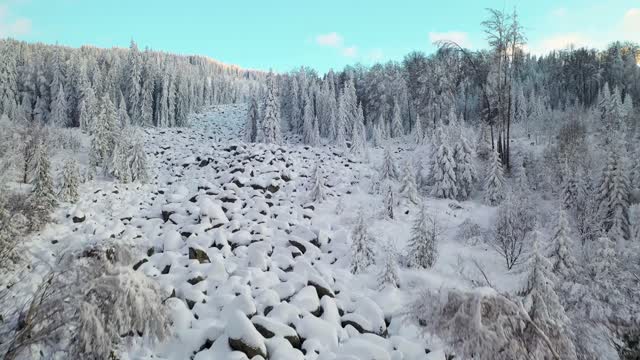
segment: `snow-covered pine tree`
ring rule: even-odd
[[[31,196],[35,205],[48,213],[57,203],[50,170],[50,161],[47,154],[46,144],[42,142],[37,146],[34,158],[34,174],[32,182],[33,187]]]
[[[130,125],[131,124],[131,120],[127,112],[125,101],[123,96],[121,94],[121,99],[117,110],[118,126],[120,128],[124,128]]]
[[[504,197],[504,186],[505,182],[504,178],[502,165],[499,154],[496,149],[493,149],[490,154],[487,172],[484,185],[484,196],[485,202],[489,205],[494,206],[500,203]]]
[[[248,142],[254,142],[258,141],[258,130],[260,126],[259,122],[259,118],[258,105],[255,97],[252,97],[249,104],[245,126],[245,140]]]
[[[372,136],[372,140],[374,148],[375,147],[381,147],[382,145],[382,136],[379,122],[378,124],[373,125]]]
[[[525,297],[524,302],[531,320],[539,329],[535,329],[530,326],[526,327],[524,333],[526,343],[531,355],[537,359],[550,359],[554,358],[547,345],[539,335],[540,329],[553,343],[554,350],[559,354],[561,359],[577,359],[575,348],[572,341],[571,331],[568,318],[557,294],[554,289],[556,278],[552,271],[552,265],[538,249],[537,240],[534,244],[534,252],[529,265],[529,271],[523,293]]]
[[[437,247],[438,239],[438,229],[436,220],[427,214],[424,204],[418,214],[417,212],[412,228],[411,237],[408,243],[408,252],[407,250],[408,263],[410,267],[428,268],[432,267],[436,262],[438,253]]]
[[[598,189],[597,197],[599,204],[599,210],[602,221],[602,227],[610,239],[620,246],[629,238],[629,183],[624,166],[624,161],[622,157],[619,153],[619,147],[614,143],[612,143],[608,154],[607,162],[604,167]]]
[[[303,138],[303,143],[313,146],[317,145],[319,140],[314,127],[314,122],[315,116],[313,108],[313,104],[311,100],[307,97],[305,100],[305,104],[303,114],[303,132],[302,130]]]
[[[448,144],[448,140],[443,133],[442,126],[439,126],[436,132],[438,147],[433,160],[431,169],[431,173],[433,184],[431,191],[432,196],[439,198],[455,199],[458,194],[456,175],[455,171],[456,165],[453,156],[453,152]]]
[[[322,170],[319,163],[317,164],[313,174],[313,178],[312,179],[313,183],[313,187],[311,191],[311,200],[315,202],[319,203],[323,202],[326,198],[326,191],[324,182],[324,178]]]
[[[382,259],[380,272],[378,276],[379,289],[382,290],[388,286],[395,288],[399,288],[400,284],[398,264],[398,256],[396,248],[392,244],[388,244],[383,247]]]
[[[572,253],[574,250],[572,246],[573,242],[570,235],[570,229],[566,214],[564,210],[560,210],[558,216],[558,221],[551,239],[551,252],[549,256],[552,266],[551,271],[563,280],[568,280],[573,278],[575,274],[577,262]]]
[[[143,183],[147,182],[149,179],[149,177],[146,153],[144,149],[144,144],[141,136],[135,136],[133,137],[129,155],[128,160],[129,165],[130,169],[131,180]]]
[[[91,149],[95,157],[91,160],[95,161],[90,165],[97,166],[101,166],[105,172],[108,171],[109,160],[111,160],[112,150],[115,145],[116,139],[117,121],[117,115],[116,110],[108,95],[104,95],[101,102],[101,110],[95,122],[93,129],[93,137],[91,143]]]
[[[350,75],[344,84],[342,91],[341,90],[338,106],[338,116],[344,128],[345,136],[353,138],[352,132],[355,128],[355,124],[357,121],[359,104],[357,98],[353,77]]]
[[[262,137],[261,141],[268,144],[278,144],[281,142],[280,119],[279,102],[276,95],[276,84],[273,73],[270,72],[267,79],[267,92],[264,101],[262,127]]]
[[[365,219],[364,211],[360,209],[358,216],[357,222],[351,234],[352,243],[351,248],[351,273],[356,274],[364,272],[368,267],[374,263],[374,255],[373,248],[375,241],[369,231]]]
[[[415,176],[412,165],[407,161],[405,164],[401,181],[401,185],[400,192],[405,199],[411,203],[418,204],[420,199],[419,198]]]
[[[394,219],[394,201],[393,190],[391,186],[390,185],[385,193],[384,202],[384,217],[388,219]]]
[[[51,105],[50,124],[57,127],[65,127],[69,125],[68,110],[67,104],[66,97],[64,92],[62,83],[60,83],[57,88]]]
[[[403,127],[401,115],[400,108],[398,104],[397,99],[394,99],[394,103],[392,119],[392,137],[399,137],[404,136],[404,127]]]
[[[473,151],[466,138],[462,133],[460,136],[454,151],[454,161],[456,165],[455,170],[456,185],[458,192],[458,198],[461,200],[465,200],[469,198],[474,188],[477,176],[473,160]]]
[[[13,265],[18,255],[16,249],[18,242],[18,231],[15,226],[10,212],[6,208],[7,201],[5,197],[7,193],[6,189],[2,188],[2,184],[0,184],[0,271],[5,271]]]
[[[130,142],[130,138],[127,129],[124,129],[116,131],[116,139],[112,154],[110,166],[110,171],[112,175],[123,183],[128,183],[131,179],[131,173],[129,164]]]
[[[77,162],[73,159],[67,159],[64,163],[63,167],[61,188],[59,194],[59,198],[63,201],[74,203],[78,200],[79,196],[78,192],[78,188],[80,180],[80,175],[78,166]]]
[[[357,109],[357,115],[353,123],[353,127],[352,136],[351,146],[350,150],[352,154],[361,155],[365,151],[366,147],[366,138],[364,122],[364,117],[363,113],[362,108],[359,103]]]
[[[425,141],[424,131],[423,130],[422,126],[422,122],[418,114],[416,114],[416,121],[413,130],[413,138],[416,144],[419,145],[423,145]]]
[[[394,180],[398,179],[398,172],[395,163],[395,159],[394,159],[389,147],[385,147],[382,165],[380,169],[380,181],[382,182]]]

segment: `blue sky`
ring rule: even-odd
[[[303,64],[323,71],[358,62],[369,64],[376,61],[401,60],[404,54],[414,50],[433,52],[432,41],[441,38],[455,39],[472,48],[482,48],[486,43],[479,24],[486,15],[485,7],[511,10],[515,6],[520,14],[528,40],[528,47],[532,52],[540,53],[572,43],[600,47],[615,39],[640,41],[640,0],[571,0],[563,1],[541,0],[483,0],[397,0],[393,1],[327,0],[312,1],[276,0],[185,0],[181,1],[157,0],[0,0],[0,37],[12,37],[23,40],[77,46],[90,44],[102,47],[127,46],[132,37],[141,46],[178,53],[206,55],[221,61],[249,68],[286,71]]]

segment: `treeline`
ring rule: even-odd
[[[185,126],[188,113],[206,105],[246,101],[249,95],[257,92],[264,81],[262,72],[242,70],[236,67],[222,64],[202,56],[184,56],[148,50],[141,51],[133,40],[129,49],[102,49],[86,46],[78,49],[56,45],[34,44],[12,40],[0,40],[0,115],[5,114],[11,119],[67,127],[78,127],[89,131],[100,106],[100,99],[108,97],[114,105],[125,110],[132,126]]]

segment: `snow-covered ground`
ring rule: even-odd
[[[496,210],[477,201],[461,202],[422,197],[427,210],[440,224],[439,258],[431,270],[400,269],[400,288],[381,288],[378,279],[380,265],[372,266],[366,274],[350,274],[350,234],[360,208],[365,212],[370,231],[377,239],[378,256],[383,255],[383,246],[391,243],[403,254],[418,207],[401,201],[396,207],[393,221],[381,216],[383,197],[370,191],[382,159],[383,149],[372,149],[362,162],[330,146],[320,146],[247,144],[241,140],[246,105],[224,105],[193,116],[191,128],[145,129],[144,133],[152,177],[148,184],[120,184],[109,181],[94,181],[82,184],[80,201],[76,205],[64,204],[57,210],[52,223],[28,241],[33,257],[33,278],[42,273],[65,252],[116,241],[134,249],[133,268],[158,282],[165,291],[167,307],[172,320],[172,335],[162,343],[153,346],[140,342],[127,354],[130,359],[242,359],[261,354],[268,359],[445,359],[445,352],[438,340],[424,333],[407,316],[407,304],[425,287],[469,286],[471,281],[483,279],[476,264],[485,269],[487,276],[508,291],[518,275],[508,275],[501,258],[483,242],[468,241],[459,236],[458,227],[467,218],[487,229]],[[419,159],[427,165],[428,148],[415,149],[407,140],[389,143],[398,164]],[[310,202],[311,175],[319,163],[325,175],[328,199],[319,204]]]

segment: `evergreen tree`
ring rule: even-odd
[[[51,106],[50,123],[55,126],[60,127],[65,127],[69,125],[68,112],[66,97],[61,83],[60,83],[55,94],[52,105]]]
[[[117,120],[118,122],[116,110],[108,95],[104,95],[101,102],[101,110],[95,122],[93,132],[93,137],[91,143],[91,149],[93,156],[90,157],[92,161],[91,166],[101,166],[105,172],[108,171],[108,166],[112,156],[112,152],[116,142]]]
[[[313,176],[313,187],[311,193],[311,197],[312,201],[319,203],[323,202],[326,198],[326,192],[324,183],[324,179],[322,170],[319,164],[317,164]]]
[[[406,161],[401,181],[401,185],[400,192],[405,199],[411,203],[418,204],[419,200],[415,176],[413,172],[413,169],[409,162]]]
[[[120,128],[124,128],[130,125],[131,121],[126,109],[125,101],[123,96],[121,94],[121,98],[117,112],[118,122],[118,127]]]
[[[400,110],[397,100],[394,100],[393,114],[392,123],[392,137],[399,137],[404,136],[404,128],[402,124],[402,122]]]
[[[260,126],[259,120],[258,106],[254,96],[250,100],[245,127],[245,140],[248,142],[254,142],[258,141],[258,130]]]
[[[500,203],[504,197],[503,190],[505,182],[503,172],[502,164],[498,153],[495,149],[490,153],[490,157],[488,165],[489,166],[484,186],[484,199],[487,204],[494,206]]]
[[[398,178],[398,172],[395,163],[395,161],[389,148],[385,147],[383,161],[380,171],[380,181],[382,182],[387,181],[394,180]]]
[[[435,219],[428,216],[424,204],[418,214],[417,214],[412,227],[411,237],[408,244],[408,260],[410,267],[429,268],[435,264],[438,253],[437,249],[438,237],[438,231]]]
[[[358,105],[357,110],[357,115],[353,123],[352,139],[351,144],[351,149],[350,149],[352,153],[358,155],[362,154],[365,150],[366,144],[366,138],[364,122],[364,118],[362,110],[362,106]]]
[[[130,169],[131,181],[137,181],[143,183],[147,182],[149,178],[147,160],[146,154],[144,150],[144,145],[140,136],[134,136],[133,141],[128,159]]]
[[[425,138],[422,126],[422,123],[420,118],[419,115],[416,115],[416,122],[413,129],[413,138],[416,144],[419,145],[423,145],[425,141]]]
[[[346,137],[351,136],[353,140],[352,130],[356,129],[356,125],[359,115],[362,111],[358,102],[353,78],[350,76],[345,82],[339,101],[338,107],[339,115],[338,115],[340,122],[344,128]]]
[[[373,250],[374,240],[368,229],[362,208],[359,212],[357,222],[351,234],[352,243],[351,248],[351,273],[356,274],[364,272],[368,267],[374,263],[374,254]]]
[[[383,258],[381,270],[378,276],[378,281],[380,290],[382,290],[388,286],[395,288],[399,287],[400,283],[398,266],[397,261],[398,258],[397,251],[394,246],[388,245],[384,247]]]
[[[629,182],[624,167],[624,162],[621,155],[618,152],[618,148],[615,144],[611,144],[611,148],[609,152],[607,162],[603,170],[598,190],[597,198],[599,202],[599,209],[600,215],[603,220],[602,226],[603,230],[607,232],[610,239],[621,245],[624,241],[629,239]]]
[[[34,174],[32,182],[32,199],[37,206],[47,213],[55,207],[57,203],[53,186],[53,183],[50,170],[50,161],[48,157],[45,143],[41,142],[37,147],[34,157]]]
[[[279,105],[276,93],[276,83],[272,73],[269,73],[267,81],[267,93],[264,102],[264,110],[262,124],[262,141],[269,144],[273,143],[277,144],[281,143],[280,119]]]
[[[551,264],[538,249],[537,240],[534,244],[534,252],[529,265],[529,270],[524,291],[525,302],[531,321],[557,345],[555,351],[560,354],[562,359],[578,359],[571,338],[571,331],[568,318],[557,294],[554,289],[556,278],[552,271]],[[525,328],[525,339],[528,343],[527,347],[534,358],[539,359],[551,359],[552,355],[549,351],[548,345],[541,339],[537,330],[529,326]]]
[[[439,145],[432,164],[431,173],[433,184],[431,192],[432,195],[439,198],[444,198],[455,199],[458,193],[455,169],[456,167],[451,149],[447,143],[447,141],[444,137],[441,125],[437,130],[438,134],[437,137]]]
[[[552,247],[552,251],[549,257],[552,265],[551,271],[565,280],[573,278],[575,274],[575,268],[577,263],[572,253],[572,240],[570,236],[570,228],[565,211],[560,210],[558,216],[558,223],[555,228],[553,236],[551,240]]]
[[[458,198],[461,200],[465,200],[469,198],[474,187],[474,185],[477,179],[477,175],[473,161],[473,151],[465,137],[461,134],[454,150],[454,161],[456,165],[455,170],[456,187],[458,191]]]
[[[110,166],[111,174],[122,182],[127,183],[131,180],[131,176],[129,162],[130,142],[129,136],[125,129],[116,132],[116,136],[115,145],[112,151],[112,156]]]
[[[64,163],[62,175],[62,181],[61,188],[59,194],[59,198],[63,201],[74,203],[78,201],[79,196],[78,192],[78,188],[80,179],[80,175],[77,162],[72,159],[67,159]]]
[[[391,186],[389,186],[388,189],[385,194],[384,201],[384,214],[385,218],[392,219],[394,219],[394,202],[393,191]]]

